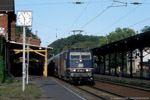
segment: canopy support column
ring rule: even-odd
[[[47,75],[47,47],[45,50],[45,60],[44,67],[43,76],[46,77],[47,77],[48,73]]]

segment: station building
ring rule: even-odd
[[[23,49],[23,38],[21,33],[20,32],[20,37],[16,37],[16,31],[15,33],[16,27],[16,18],[14,0],[0,0],[0,36],[4,38],[3,49],[3,55],[5,62],[5,70],[9,73],[7,74],[13,75],[22,74],[22,63],[21,61]],[[47,76],[47,50],[51,50],[53,48],[49,47],[44,47],[40,46],[41,40],[37,37],[38,36],[34,37],[31,35],[30,37],[26,37],[26,56],[29,50],[30,58],[31,60],[32,58],[31,65],[32,66],[29,66],[29,74],[31,73],[32,75],[32,72],[36,72],[35,70],[39,70],[37,71],[36,75],[40,70],[41,75],[46,76]],[[33,71],[31,72],[30,71],[31,69]]]

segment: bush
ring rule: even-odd
[[[4,61],[1,55],[0,58],[0,81],[1,83],[4,82]]]
[[[5,78],[5,83],[9,83],[7,84],[12,83],[13,83],[13,78],[10,76],[9,76]]]

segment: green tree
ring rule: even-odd
[[[20,35],[21,33],[22,35],[23,31],[23,27],[16,26],[16,37],[18,37],[19,39]],[[31,29],[27,27],[26,30],[26,35],[28,38],[31,34],[34,38],[35,37],[37,36],[32,33],[32,29]]]
[[[48,57],[50,57],[54,54],[55,55],[63,51],[65,51],[72,47],[80,47],[84,49],[89,49],[97,47],[99,47],[108,43],[109,43],[123,39],[129,37],[133,35],[135,35],[135,31],[131,29],[126,28],[120,29],[122,28],[117,28],[113,33],[112,31],[109,35],[103,36],[91,36],[79,34],[70,36],[66,38],[59,39],[55,41],[51,44],[48,46],[53,47],[53,50],[49,51],[48,53]]]
[[[144,33],[145,32],[146,32],[150,31],[150,26],[146,26],[140,31]]]
[[[98,46],[99,40],[100,37],[98,36],[92,36],[77,34],[78,35],[73,35],[66,38],[59,39],[55,41],[51,44],[48,46],[53,47],[53,50],[49,51],[48,53],[48,57],[50,57],[59,53],[63,51],[69,50],[70,48],[75,47],[80,47],[84,49],[90,49]]]
[[[108,43],[114,42],[120,40],[125,39],[123,38],[127,38],[136,34],[136,32],[132,29],[126,28],[120,29],[122,28],[118,28],[113,32],[112,32],[107,36],[106,36],[108,40]]]
[[[104,45],[108,43],[107,36],[101,36],[99,39],[98,47],[99,46],[100,46]]]

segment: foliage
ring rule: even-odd
[[[107,36],[105,37],[108,39],[108,43],[109,43],[120,40],[126,38],[127,38],[136,34],[134,30],[127,28],[122,28],[124,29],[118,28],[113,32],[112,32]]]
[[[23,28],[21,27],[16,26],[16,37],[20,38],[19,37],[21,36],[19,35],[23,33]],[[29,37],[30,37],[31,34],[33,37],[35,37],[37,36],[32,33],[32,29],[31,29],[27,27],[26,30],[26,36]]]
[[[50,57],[54,54],[55,55],[63,51],[65,51],[73,47],[82,47],[84,49],[90,49],[98,46],[99,40],[99,38],[102,38],[98,36],[92,36],[77,34],[79,35],[73,35],[66,38],[59,39],[55,41],[51,44],[50,43],[49,47],[53,47],[53,50],[49,51],[48,53],[48,57]]]
[[[0,82],[3,82],[4,80],[4,59],[3,61],[2,56],[0,56]]]
[[[104,77],[106,78],[102,77],[99,77],[96,79],[101,80],[102,80],[110,82],[118,83],[131,85],[132,87],[132,85],[135,86],[139,86],[143,87],[150,88],[150,83],[147,83],[143,81],[137,80],[128,80],[128,77],[127,79],[123,78],[119,77],[121,78],[108,78]]]
[[[72,47],[82,47],[84,49],[89,49],[97,47],[99,47],[108,43],[109,43],[123,39],[133,35],[135,35],[135,31],[131,29],[127,28],[122,28],[124,29],[118,28],[113,32],[112,31],[109,35],[103,36],[93,36],[83,35],[79,34],[70,36],[66,38],[59,39],[55,41],[51,44],[48,46],[53,47],[53,50],[49,51],[48,53],[48,57],[50,57],[54,54],[55,55],[63,51],[65,51]]]
[[[140,31],[142,32],[146,32],[150,31],[150,26],[146,26]]]
[[[2,56],[3,44],[3,37],[0,37],[0,82],[3,82],[4,80],[4,61]]]

